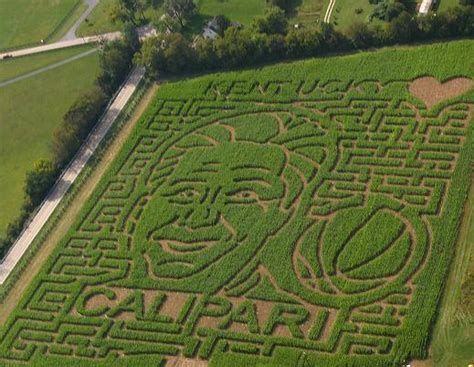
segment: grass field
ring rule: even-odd
[[[0,0],[0,50],[31,44],[39,43],[41,39],[47,39],[51,34],[69,14],[77,4],[78,0],[37,0],[33,1],[29,0]]]
[[[374,5],[370,4],[368,0],[337,0],[334,10],[332,14],[331,21],[337,28],[342,29],[349,27],[352,23],[357,22],[368,22],[368,17],[374,8]],[[359,13],[355,11],[360,8],[363,11]],[[371,22],[382,22],[375,19]]]
[[[80,36],[85,36],[104,33],[113,31],[120,30],[123,24],[119,23],[113,24],[109,19],[109,13],[111,8],[114,4],[116,0],[101,0],[94,10],[92,12],[87,19],[87,22],[83,22],[79,27],[76,33]]]
[[[7,224],[18,214],[22,201],[24,175],[33,165],[36,160],[49,157],[49,144],[54,128],[60,124],[63,115],[78,96],[91,87],[99,69],[97,53],[83,58],[57,68],[0,88],[0,128],[2,132],[0,136],[0,204],[2,208],[0,212],[0,236],[4,233]],[[0,61],[0,80],[9,79],[40,68],[89,50],[88,46],[68,50],[54,51],[49,53],[4,61]]]
[[[311,25],[317,24],[324,18],[324,14],[326,10],[330,0],[302,0],[294,2],[294,6],[292,10],[289,15],[290,17],[290,23],[296,24]]]
[[[459,234],[459,243],[457,247],[453,265],[451,267],[447,285],[440,310],[440,316],[434,332],[431,353],[432,358],[430,366],[437,367],[467,366],[472,363],[474,344],[474,270],[474,185],[472,185],[465,209],[463,221]]]
[[[149,366],[182,356],[210,360],[210,366],[291,366],[306,357],[308,365],[398,367],[406,360],[424,357],[455,241],[471,175],[474,93],[471,79],[456,79],[441,86],[436,80],[418,77],[430,75],[440,81],[462,76],[474,78],[474,71],[466,66],[473,56],[472,40],[410,48],[401,48],[275,65],[247,71],[217,74],[162,86],[67,233],[29,287],[0,334],[0,359],[8,366],[27,362],[36,366]]]
[[[448,9],[449,8],[455,7],[459,5],[459,0],[439,0],[439,5],[437,10],[439,11],[443,11]]]
[[[233,21],[237,21],[241,23],[245,26],[249,26],[252,22],[254,18],[263,14],[266,5],[265,0],[198,0],[197,2],[199,15],[210,17],[218,15],[225,15]]]

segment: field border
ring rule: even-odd
[[[130,117],[150,86],[150,83],[142,79],[126,106],[120,113],[115,122],[99,145],[95,153],[90,159],[78,177],[52,214],[8,277],[0,288],[0,303],[3,303],[9,293],[13,288],[17,281],[36,253],[40,250],[46,239],[62,216],[87,179],[101,160],[108,147],[112,144],[116,137]]]

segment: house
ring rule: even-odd
[[[426,15],[432,8],[434,4],[435,6],[436,0],[423,0],[419,8],[419,14]]]
[[[224,31],[221,27],[218,20],[217,16],[207,23],[203,30],[203,36],[204,38],[215,39],[220,33]]]
[[[203,37],[207,39],[214,39],[218,37],[219,35],[218,33],[211,28],[207,26],[206,26],[203,31]]]
[[[227,28],[232,27],[238,28],[238,29],[242,28],[242,24],[236,21],[231,22],[226,18],[222,16],[216,16],[207,23],[203,30],[203,38],[214,39],[220,35],[222,35]]]

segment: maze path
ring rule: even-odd
[[[408,81],[394,81],[384,85],[376,81],[330,81],[298,82],[292,94],[285,89],[285,81],[250,82],[238,81],[212,83],[194,99],[157,99],[99,187],[68,236],[63,241],[3,333],[0,340],[0,357],[9,360],[28,361],[59,356],[95,362],[150,357],[156,362],[169,357],[172,364],[184,357],[208,360],[217,352],[272,356],[277,348],[291,348],[335,358],[347,356],[394,362],[409,357],[410,350],[405,347],[409,334],[412,342],[423,345],[429,323],[420,331],[412,316],[420,314],[421,277],[437,274],[433,246],[440,246],[439,235],[450,193],[461,184],[454,179],[468,143],[473,101],[456,97],[427,109],[422,102],[408,93]],[[422,319],[430,320],[434,309],[427,308]],[[436,284],[430,296],[435,300],[440,289]]]

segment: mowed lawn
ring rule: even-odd
[[[99,4],[94,9],[87,19],[79,27],[76,33],[79,36],[85,36],[117,31],[123,29],[124,23],[120,21],[112,22],[110,18],[110,11],[117,2],[117,0],[100,0]],[[163,14],[161,9],[159,6],[155,9],[149,6],[145,11],[145,16],[151,21],[158,19]]]
[[[290,14],[290,22],[293,24],[298,24],[309,25],[316,24],[322,20],[329,4],[329,0],[299,0],[294,2],[295,6]]]
[[[65,113],[77,97],[91,88],[97,75],[99,68],[98,53],[93,54],[54,69],[0,88],[0,213],[0,236],[4,235],[7,224],[18,215],[23,199],[23,186],[25,173],[30,170],[38,159],[50,157],[50,144],[53,131],[60,123]],[[18,74],[14,75],[11,70],[15,64],[6,64],[5,70],[0,60],[1,80],[7,74],[11,77],[23,74],[34,69],[36,61],[44,66],[44,59],[49,59],[53,63],[72,56],[63,51],[32,57],[27,57],[10,61],[18,63]],[[86,47],[67,51],[77,54],[87,51],[90,47]]]
[[[196,2],[198,6],[199,14],[204,17],[208,16],[210,17],[218,15],[224,15],[233,21],[237,21],[246,26],[250,25],[255,17],[263,14],[266,6],[266,0],[197,0]]]
[[[39,43],[41,39],[46,39],[76,6],[78,0],[0,0],[0,50],[35,43]]]
[[[440,11],[444,11],[450,8],[452,8],[458,6],[459,6],[459,0],[439,0],[439,5],[437,10]]]
[[[368,18],[369,14],[373,11],[374,5],[370,4],[368,0],[336,0],[336,4],[333,10],[331,17],[331,21],[337,28],[342,29],[346,28],[355,22],[368,22]],[[378,20],[374,18],[373,22],[378,22]]]

